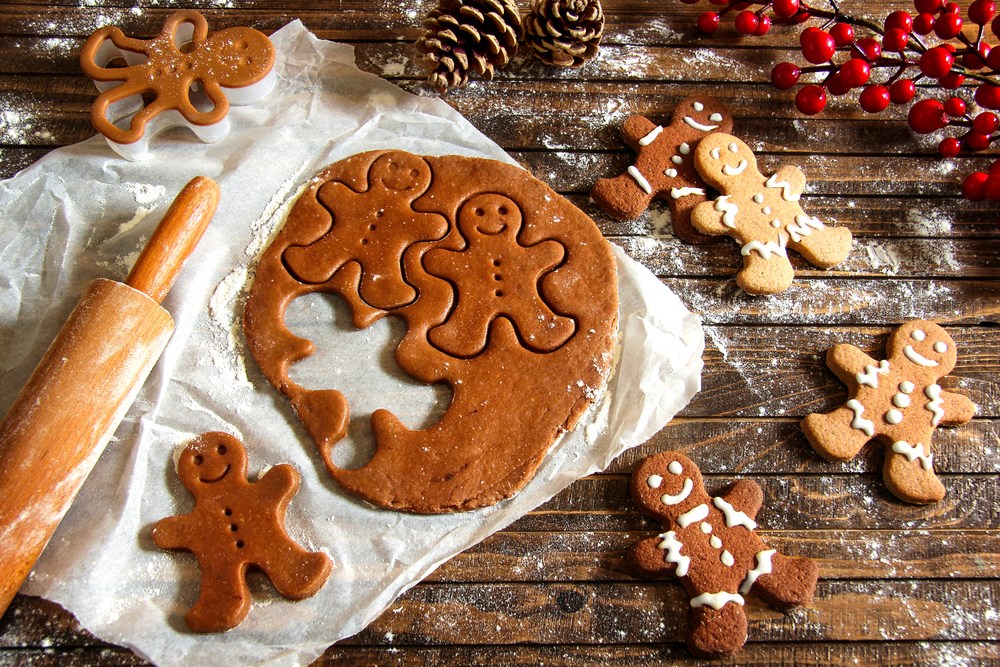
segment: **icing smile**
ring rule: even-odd
[[[685,123],[694,129],[705,132],[709,132],[718,128],[720,125],[706,125],[701,123],[686,115],[683,119]]]
[[[727,164],[723,166],[722,170],[725,175],[730,176],[741,175],[748,165],[748,160],[742,159],[738,166],[734,167]]]
[[[666,505],[675,505],[684,501],[690,494],[693,488],[693,484],[691,479],[685,479],[681,492],[675,495],[664,494],[660,500]]]
[[[927,358],[923,356],[914,349],[912,345],[906,345],[903,350],[906,357],[912,362],[921,366],[930,367],[938,366],[938,362]]]

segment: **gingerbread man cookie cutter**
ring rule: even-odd
[[[888,488],[897,498],[915,504],[928,504],[940,501],[945,496],[945,489],[933,471],[932,435],[937,426],[957,426],[971,421],[976,408],[966,396],[942,390],[938,382],[954,368],[957,358],[955,342],[943,328],[931,322],[918,320],[903,325],[893,332],[887,346],[887,358],[879,362],[852,345],[839,344],[827,352],[827,365],[848,387],[849,398],[843,406],[829,413],[807,415],[802,424],[803,431],[816,451],[828,461],[846,461],[852,459],[868,441],[875,439],[887,446],[882,475]]]
[[[248,569],[263,570],[282,596],[294,600],[311,597],[323,587],[333,568],[330,558],[321,552],[308,552],[290,538],[284,528],[285,510],[301,484],[298,472],[287,463],[271,467],[256,483],[247,480],[247,457],[242,442],[223,432],[209,432],[192,441],[182,452],[177,464],[178,473],[184,485],[196,499],[196,507],[189,514],[164,518],[155,525],[152,534],[153,542],[162,549],[191,551],[197,558],[202,575],[199,599],[185,615],[185,622],[192,631],[202,633],[222,632],[238,626],[249,612],[252,601],[245,576]]]
[[[671,575],[679,580],[690,597],[690,609],[687,645],[698,656],[715,658],[733,654],[743,646],[748,635],[744,596],[753,591],[776,609],[783,611],[810,603],[818,580],[818,566],[808,558],[787,557],[768,547],[756,534],[756,515],[764,501],[762,489],[752,480],[738,480],[723,496],[711,497],[705,489],[700,471],[690,459],[676,452],[664,452],[645,459],[632,475],[630,488],[633,501],[643,513],[661,523],[664,533],[633,545],[627,556],[628,565],[640,576],[655,578]]]
[[[92,34],[84,44],[80,57],[82,69],[101,91],[91,110],[91,121],[115,152],[131,162],[150,158],[149,141],[158,134],[175,126],[187,127],[204,143],[215,143],[228,135],[231,126],[227,115],[230,105],[246,105],[257,101],[269,93],[275,82],[275,50],[269,39],[258,31],[244,27],[234,27],[210,34],[205,17],[194,10],[182,10],[169,16],[160,34],[152,40],[129,39],[118,27],[104,27]],[[125,59],[125,67],[107,67],[118,58]],[[155,96],[147,105],[143,98],[145,94]]]

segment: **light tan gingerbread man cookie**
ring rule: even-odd
[[[194,440],[182,451],[177,468],[182,482],[196,499],[195,509],[189,514],[164,518],[155,525],[151,536],[155,544],[163,549],[191,551],[197,557],[202,576],[199,599],[185,615],[185,622],[192,631],[201,633],[222,632],[238,626],[249,612],[251,599],[246,580],[247,569],[262,569],[282,596],[296,601],[309,597],[321,590],[332,570],[332,563],[324,553],[307,551],[291,540],[284,528],[285,511],[299,487],[299,474],[288,464],[275,465],[254,484],[246,480],[247,458],[241,442],[227,433],[209,432]]]
[[[746,293],[762,295],[782,292],[791,285],[795,273],[787,255],[787,248],[793,248],[812,264],[825,269],[835,266],[845,259],[851,248],[852,234],[844,227],[829,227],[816,218],[805,213],[798,202],[806,181],[803,173],[796,167],[783,167],[768,178],[758,171],[755,155],[743,141],[730,135],[715,133],[703,138],[695,152],[695,165],[705,182],[723,193],[715,201],[699,204],[692,213],[691,222],[696,229],[706,234],[725,234],[731,236],[741,247],[745,267],[737,274],[737,283]]]
[[[886,445],[883,475],[888,489],[902,500],[917,504],[940,502],[946,491],[934,472],[930,444],[934,429],[939,425],[952,426],[968,423],[975,414],[975,407],[967,397],[942,390],[937,382],[954,368],[957,358],[955,343],[945,330],[932,322],[916,320],[899,327],[889,339],[886,360],[878,362],[853,345],[841,344],[828,350],[827,365],[849,388],[849,399],[844,406],[830,413],[808,415],[802,423],[803,431],[817,452],[829,461],[845,461],[851,459],[872,438]]]

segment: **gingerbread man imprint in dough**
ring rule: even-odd
[[[886,446],[883,475],[887,488],[900,499],[917,505],[939,502],[945,496],[945,489],[935,474],[930,444],[934,430],[939,425],[954,426],[966,423],[974,417],[975,407],[967,397],[942,390],[937,382],[953,369],[958,358],[954,341],[943,328],[931,322],[917,320],[901,326],[891,335],[887,347],[887,359],[878,362],[853,345],[840,344],[828,350],[827,365],[848,386],[849,400],[842,407],[829,413],[808,415],[802,423],[803,431],[816,451],[828,461],[846,461],[852,459],[867,442],[875,438]]]
[[[458,357],[470,357],[479,353],[486,347],[490,324],[498,315],[507,317],[515,324],[525,347],[546,353],[565,343],[575,332],[575,321],[555,314],[539,295],[538,284],[543,276],[560,264],[566,254],[563,245],[550,239],[529,247],[520,246],[517,239],[523,220],[522,212],[514,201],[504,195],[484,194],[472,198],[463,205],[458,215],[458,227],[468,245],[461,251],[434,249],[424,255],[423,262],[428,273],[446,279],[455,286],[458,302],[447,322],[429,331],[429,340],[438,349]],[[492,275],[492,281],[483,279]]]
[[[190,514],[164,518],[154,526],[152,539],[159,548],[194,552],[201,570],[201,588],[198,600],[185,616],[185,622],[192,631],[201,633],[222,632],[238,626],[249,612],[251,601],[246,579],[247,569],[262,569],[282,596],[294,600],[310,597],[321,589],[332,571],[331,560],[321,552],[308,552],[291,540],[284,528],[286,508],[299,487],[300,478],[295,469],[286,464],[274,466],[254,484],[246,478],[247,460],[244,446],[233,436],[219,432],[209,432],[197,438],[184,449],[178,462],[178,473],[182,482],[195,498],[196,506]]]
[[[797,167],[783,167],[768,178],[758,171],[755,155],[744,142],[730,135],[716,132],[700,142],[695,152],[695,166],[706,182],[722,193],[714,202],[701,203],[692,211],[691,220],[695,228],[707,234],[727,234],[741,246],[745,266],[735,277],[741,289],[751,294],[776,294],[791,286],[795,274],[787,254],[787,248],[794,249],[813,265],[826,269],[835,266],[845,259],[851,248],[852,234],[844,227],[829,227],[816,218],[805,213],[798,202],[806,181],[802,172]]]
[[[304,283],[319,284],[329,281],[347,262],[357,262],[361,268],[360,297],[367,305],[377,309],[399,308],[413,301],[418,293],[403,279],[402,254],[414,243],[441,239],[449,229],[447,218],[435,213],[421,213],[412,209],[413,202],[424,194],[430,185],[432,177],[429,165],[418,156],[395,150],[379,157],[371,167],[368,188],[360,193],[341,182],[333,181],[321,186],[317,196],[333,217],[332,226],[326,234],[308,246],[290,246],[282,256],[291,274]]]
[[[707,201],[706,185],[693,166],[694,148],[710,132],[732,132],[732,119],[728,109],[719,101],[710,97],[688,97],[678,104],[667,127],[659,126],[642,116],[633,116],[626,120],[621,131],[623,139],[636,153],[636,160],[625,173],[615,178],[598,180],[591,191],[591,197],[605,213],[618,220],[626,221],[638,218],[648,207],[653,199],[662,198],[669,203],[673,228],[676,235],[689,243],[709,243],[718,239],[714,236],[706,236],[691,226],[690,211],[700,203]]]
[[[762,504],[763,492],[754,481],[740,479],[722,496],[712,498],[705,490],[700,471],[690,459],[676,452],[664,452],[645,459],[632,475],[630,488],[633,500],[642,513],[660,522],[665,532],[636,544],[628,552],[628,565],[642,577],[656,578],[671,575],[678,579],[690,597],[690,609],[687,645],[694,654],[704,657],[720,657],[737,652],[747,639],[747,622],[744,596],[753,591],[776,609],[784,611],[811,602],[818,577],[818,567],[811,559],[787,557],[768,547],[757,537],[755,517]]]
[[[128,38],[117,26],[101,28],[89,37],[81,52],[80,60],[83,71],[102,91],[92,107],[91,118],[96,129],[107,138],[113,149],[129,159],[141,159],[148,156],[148,137],[175,125],[186,125],[204,142],[221,140],[229,131],[227,116],[230,103],[238,105],[250,104],[266,95],[273,86],[274,47],[266,36],[252,28],[236,27],[209,34],[207,22],[203,15],[193,10],[182,10],[169,15],[159,36],[151,40]],[[117,68],[106,66],[117,57],[124,57],[128,66]],[[143,107],[142,94],[154,95],[152,102]],[[193,101],[192,92],[197,89],[198,93]],[[127,128],[119,127],[127,119]]]

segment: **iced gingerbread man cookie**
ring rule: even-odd
[[[631,476],[631,494],[634,502],[643,513],[661,523],[665,532],[635,544],[628,553],[628,564],[639,575],[651,578],[672,575],[680,581],[690,597],[690,610],[687,645],[694,654],[703,657],[720,657],[736,653],[747,640],[747,625],[744,596],[752,591],[781,611],[810,603],[818,580],[818,566],[811,559],[787,557],[768,547],[757,537],[755,517],[763,502],[763,492],[757,484],[748,480],[739,480],[722,496],[712,497],[705,491],[700,471],[690,459],[676,452],[664,452],[645,459]]]
[[[307,551],[290,539],[284,528],[285,511],[299,486],[299,474],[288,464],[274,466],[254,484],[246,478],[247,460],[245,451],[239,440],[225,433],[209,432],[196,439],[184,449],[178,462],[178,473],[184,485],[195,497],[196,505],[190,514],[163,518],[154,527],[151,538],[162,549],[191,551],[197,557],[202,576],[199,599],[185,616],[185,622],[192,631],[201,633],[222,632],[238,626],[249,612],[251,599],[246,580],[247,569],[262,569],[282,596],[296,601],[309,597],[321,590],[332,570],[332,563],[324,553]]]
[[[638,218],[656,198],[666,199],[670,207],[673,230],[677,236],[690,243],[705,243],[715,241],[716,237],[703,235],[693,228],[690,221],[691,209],[707,200],[706,186],[693,165],[694,149],[704,136],[712,132],[732,132],[732,118],[727,108],[718,100],[703,95],[684,99],[678,105],[668,126],[659,126],[642,116],[632,116],[625,121],[621,131],[624,140],[636,153],[635,163],[624,173],[615,178],[598,180],[591,191],[591,197],[603,211],[615,219],[624,221]]]
[[[828,461],[846,461],[852,459],[868,441],[875,439],[887,446],[883,474],[886,485],[895,496],[910,503],[928,504],[940,501],[945,496],[945,489],[934,472],[930,443],[935,428],[940,425],[954,426],[966,423],[975,415],[975,406],[967,397],[942,390],[937,382],[954,368],[957,358],[955,343],[945,330],[932,322],[916,320],[899,327],[890,337],[887,348],[888,359],[878,362],[853,345],[841,344],[828,350],[827,365],[848,387],[849,400],[841,408],[825,414],[810,414],[802,423],[803,431],[816,451]]]
[[[704,181],[722,193],[715,201],[698,204],[690,216],[694,228],[706,234],[729,234],[741,247],[745,267],[737,274],[737,283],[746,293],[762,295],[780,293],[791,285],[794,275],[787,253],[788,248],[794,249],[813,265],[826,269],[834,267],[846,258],[851,248],[852,236],[848,228],[828,226],[802,209],[799,200],[805,184],[804,174],[797,167],[783,167],[767,178],[758,171],[754,154],[744,142],[727,134],[715,133],[702,140],[696,149],[694,163]]]

